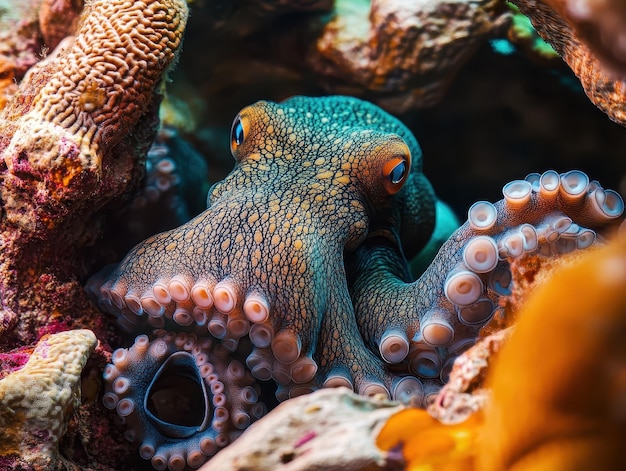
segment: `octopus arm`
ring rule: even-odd
[[[562,174],[547,170],[543,175],[531,174],[524,180],[513,181],[503,187],[504,198],[496,203],[478,202],[470,207],[467,222],[456,231],[443,246],[431,264],[416,282],[404,283],[402,276],[404,268],[400,249],[392,243],[369,242],[361,247],[355,262],[352,296],[361,333],[370,348],[378,353],[389,366],[416,376],[421,381],[443,383],[454,359],[459,353],[474,343],[479,331],[499,310],[499,299],[511,293],[512,284],[511,262],[529,254],[552,257],[576,250],[586,249],[596,243],[598,230],[605,228],[621,216],[625,205],[618,193],[603,188],[580,171],[573,171]]]

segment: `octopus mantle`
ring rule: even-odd
[[[114,351],[112,364],[107,367],[105,405],[116,410],[128,425],[127,437],[140,443],[140,454],[158,469],[197,467],[265,411],[253,379],[276,381],[279,401],[323,387],[345,386],[365,395],[379,394],[426,403],[445,381],[455,356],[474,343],[480,328],[499,312],[498,299],[511,291],[510,261],[530,253],[552,256],[593,245],[597,230],[619,218],[624,206],[621,197],[579,172],[534,174],[503,186],[504,199],[496,203],[478,202],[469,209],[468,220],[448,240],[416,282],[411,279],[406,261],[426,245],[442,208],[421,169],[421,151],[412,133],[399,121],[372,104],[353,98],[336,96],[321,98],[294,97],[282,103],[260,102],[243,109],[232,123],[231,148],[236,164],[232,172],[210,190],[206,211],[180,227],[154,236],[137,245],[119,264],[94,276],[88,286],[103,309],[117,316],[120,324],[133,333],[158,329],[155,341],[142,334],[131,348]],[[201,419],[191,419],[187,410],[199,407]]]

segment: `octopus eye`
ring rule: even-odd
[[[394,194],[402,188],[408,174],[409,166],[409,161],[403,156],[396,156],[384,164],[383,170],[384,186],[389,194]]]
[[[231,133],[231,144],[233,148],[242,144],[244,140],[245,135],[244,128],[242,121],[241,116],[237,116],[234,121],[232,126]]]
[[[391,171],[389,177],[392,184],[398,184],[403,180],[406,173],[406,162],[401,160]]]

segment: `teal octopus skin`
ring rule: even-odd
[[[203,338],[219,343],[221,365],[224,350],[234,359],[244,351],[246,366],[255,379],[277,382],[276,398],[283,400],[324,387],[346,386],[364,395],[383,394],[396,399],[412,398],[425,404],[442,385],[454,358],[474,342],[479,329],[497,313],[499,299],[511,290],[510,262],[527,254],[554,256],[594,244],[597,230],[615,221],[625,209],[621,197],[579,172],[532,174],[503,186],[503,200],[496,203],[478,202],[469,209],[467,222],[451,235],[419,278],[413,281],[406,261],[427,245],[437,218],[446,217],[421,169],[421,152],[415,137],[400,121],[371,104],[354,98],[333,96],[317,98],[295,97],[281,103],[259,102],[243,109],[232,123],[231,149],[236,162],[233,171],[209,191],[207,210],[184,225],[151,237],[136,246],[119,264],[94,276],[87,287],[96,294],[102,309],[114,314],[128,331],[142,331],[151,328],[186,331],[200,344]],[[261,415],[262,406],[248,407],[256,402],[249,379],[231,381],[232,374],[215,372],[231,385],[232,413],[250,420],[219,423],[217,432],[209,420],[189,434],[154,411],[150,420],[141,405],[153,396],[153,376],[165,377],[159,362],[137,353],[153,349],[146,336],[139,336],[137,344],[116,354],[124,360],[106,370],[106,407],[117,408],[119,403],[133,425],[133,440],[144,436],[140,449],[159,468],[193,466],[212,453],[216,437],[236,431]],[[188,356],[184,368],[205,390],[211,384]],[[141,367],[131,367],[127,355],[133,356]],[[156,439],[154,429],[165,432],[166,439]],[[168,445],[163,452],[154,444],[160,440]],[[208,392],[205,413],[212,408]],[[128,393],[142,391],[129,400]]]

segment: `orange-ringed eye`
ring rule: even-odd
[[[408,159],[402,155],[397,155],[386,161],[382,169],[383,173],[383,184],[388,193],[392,195],[398,192],[402,187],[408,175],[410,165]]]
[[[402,161],[396,164],[392,169],[389,176],[391,183],[396,184],[400,183],[404,178],[406,174],[406,161],[402,160]]]

